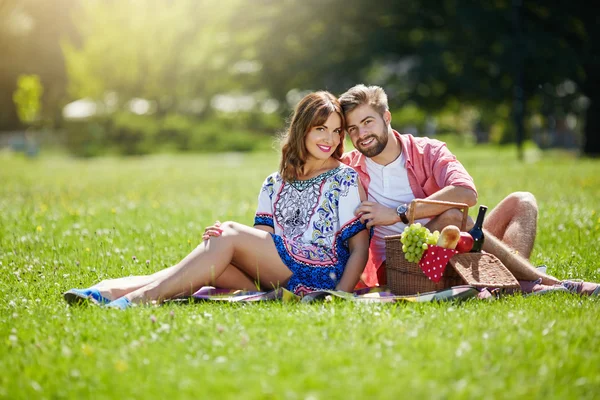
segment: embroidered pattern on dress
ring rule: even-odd
[[[303,261],[307,260],[313,263],[330,263],[335,262],[335,260],[330,253],[329,249],[316,245],[308,244],[297,241],[285,241],[285,246],[289,253]]]
[[[360,201],[357,189],[359,175],[349,167],[341,166],[309,180],[300,182],[299,186],[284,182],[277,173],[272,175],[263,186],[262,196],[264,202],[260,212],[255,214],[255,224],[273,226],[275,233],[271,234],[281,259],[292,272],[292,276],[286,285],[287,289],[300,295],[316,290],[335,289],[341,278],[350,256],[348,240],[366,227],[353,215],[350,207],[357,207]],[[345,208],[340,216],[340,207]],[[267,198],[268,193],[276,196]]]
[[[339,216],[337,211],[339,207],[339,198],[347,196],[350,188],[357,185],[358,176],[356,172],[350,169],[346,169],[335,175],[328,189],[323,195],[323,199],[317,210],[319,217],[317,221],[313,222],[313,227],[312,242],[320,246],[331,247],[336,228],[339,222]]]
[[[267,226],[274,227],[273,218],[274,217],[270,214],[264,213],[256,213],[254,221],[254,225],[263,225]]]
[[[274,186],[276,179],[275,179],[274,175],[270,175],[266,180],[266,183],[263,185],[262,190],[267,192],[269,196],[270,199],[272,200],[274,192]],[[277,180],[279,180],[279,174],[277,174],[278,179]]]
[[[286,241],[278,235],[272,234],[277,251],[284,262],[293,273],[286,286],[287,289],[298,295],[302,295],[314,290],[330,290],[335,289],[340,280],[350,256],[348,244],[349,239],[364,229],[365,225],[361,223],[359,219],[354,219],[342,228],[337,236],[332,250],[338,255],[338,259],[322,266],[306,262],[302,262],[292,256],[288,250]]]
[[[283,236],[295,240],[301,238],[308,229],[315,211],[320,213],[323,224],[327,226],[326,233],[322,230],[313,236],[312,243],[321,246],[331,245],[331,236],[337,222],[337,209],[340,187],[346,195],[352,180],[352,173],[354,173],[354,182],[356,182],[356,173],[348,168],[338,167],[305,181],[293,181],[283,186],[275,202],[275,216],[276,220],[283,230]],[[318,261],[322,261],[323,255],[318,255],[319,251],[314,252],[310,250],[304,251],[299,254],[289,249],[301,257]],[[318,205],[321,190],[326,187],[321,207],[323,210],[319,211]],[[315,240],[316,237],[325,235],[329,236],[329,240]],[[335,204],[325,204],[333,201]],[[330,216],[327,219],[323,213]]]
[[[275,212],[275,219],[278,224],[283,230],[283,236],[289,239],[297,240],[301,238],[305,232],[309,229],[310,221],[317,207],[322,187],[330,176],[334,175],[339,169],[339,167],[305,181],[293,181],[288,183],[284,183],[276,198],[274,206]],[[301,190],[296,186],[300,184]]]
[[[311,186],[316,182],[322,182],[326,180],[331,176],[335,175],[341,168],[339,166],[331,170],[327,171],[312,178],[305,180],[297,180],[288,182],[298,190],[302,191]]]

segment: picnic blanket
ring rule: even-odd
[[[425,302],[459,300],[480,297],[480,290],[468,285],[463,285],[443,290],[415,295],[407,295],[399,296],[379,288],[367,288],[358,290],[351,293],[332,290],[310,292],[301,297],[283,288],[265,292],[259,291],[248,291],[221,289],[210,287],[203,287],[192,295],[192,299],[196,301],[246,302],[270,301],[277,300],[285,302],[298,302],[331,301],[338,299],[359,302],[377,302],[381,303],[402,302]]]

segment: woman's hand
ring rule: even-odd
[[[220,228],[221,224],[220,221],[216,221],[213,226],[210,226],[206,227],[202,237],[203,240],[209,240],[211,236],[212,237],[217,237],[221,236],[222,232],[222,229]]]

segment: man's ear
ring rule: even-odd
[[[385,121],[387,125],[389,125],[391,124],[392,116],[389,110],[386,110],[383,115],[384,121]]]

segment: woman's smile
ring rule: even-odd
[[[331,151],[332,147],[332,146],[321,145],[317,145],[318,148],[322,151],[326,153],[329,153]]]

